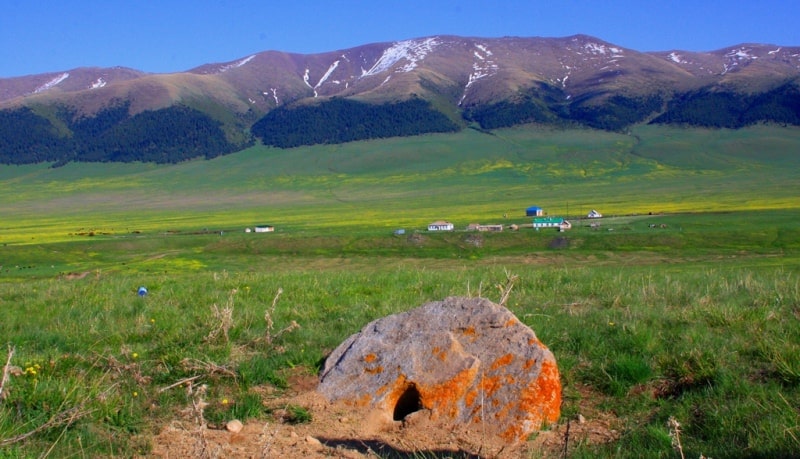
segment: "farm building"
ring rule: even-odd
[[[587,218],[601,218],[603,215],[597,211],[593,209],[587,214]]]
[[[488,224],[484,225],[476,223],[472,223],[467,226],[467,231],[478,231],[483,232],[490,231],[495,232],[503,230],[503,225],[499,224]]]
[[[428,225],[428,231],[454,231],[454,225],[450,222],[440,220],[433,222]]]
[[[560,231],[565,231],[571,228],[571,223],[563,218],[561,217],[544,217],[540,218],[533,218],[533,228],[537,230],[541,228],[556,228]]]
[[[270,225],[257,225],[259,226],[255,226],[255,232],[257,233],[274,232],[274,227]]]
[[[541,216],[544,214],[542,208],[537,206],[531,206],[526,209],[526,216]]]

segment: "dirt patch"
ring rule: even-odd
[[[569,238],[561,236],[563,237],[557,237],[551,240],[548,245],[548,248],[553,249],[564,249],[569,248]]]
[[[408,243],[413,245],[420,246],[424,244],[426,242],[427,238],[424,236],[418,233],[412,233],[407,237],[407,241]]]
[[[151,457],[166,458],[198,457],[255,458],[301,457],[305,459],[328,458],[413,458],[420,457],[443,458],[471,458],[564,457],[565,443],[568,450],[574,445],[604,443],[618,439],[618,421],[612,414],[594,411],[590,398],[581,395],[581,415],[570,419],[562,419],[548,430],[535,434],[526,442],[511,445],[499,438],[487,435],[480,425],[452,427],[441,426],[430,420],[425,411],[415,412],[403,421],[386,420],[383,414],[346,405],[330,403],[316,392],[317,378],[307,373],[297,372],[289,379],[290,389],[280,395],[268,390],[262,391],[265,405],[273,415],[269,419],[246,422],[242,430],[236,433],[220,428],[200,427],[187,412],[186,418],[173,420],[153,440]],[[296,424],[285,423],[283,414],[288,406],[301,406],[311,414],[311,422]]]
[[[84,278],[92,272],[90,271],[79,272],[73,272],[67,273],[62,275],[62,279],[69,280],[79,280]]]
[[[478,234],[471,234],[465,237],[465,242],[469,245],[480,248],[483,247],[484,243],[484,237]]]

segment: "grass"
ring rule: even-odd
[[[680,424],[680,444],[685,457],[793,457],[800,448],[800,214],[796,154],[800,136],[797,130],[764,126],[738,131],[711,131],[642,127],[627,135],[581,131],[506,130],[490,136],[478,132],[286,150],[254,148],[240,154],[172,166],[93,164],[49,169],[40,166],[0,167],[0,214],[15,216],[0,223],[0,345],[0,363],[9,362],[0,400],[0,457],[137,455],[150,452],[150,436],[187,407],[210,424],[277,416],[262,408],[262,386],[287,388],[286,369],[301,367],[315,372],[326,353],[369,321],[452,295],[483,296],[498,302],[509,272],[519,278],[506,304],[555,353],[564,385],[562,420],[574,419],[588,403],[619,418],[619,439],[608,444],[570,443],[569,457],[677,457],[673,419]],[[427,222],[444,217],[463,229],[468,223],[530,223],[522,213],[531,203],[572,218],[574,226],[567,234],[526,229],[496,233],[426,233]],[[285,407],[284,419],[307,423],[311,414],[303,407]],[[596,229],[580,217],[594,207],[606,215]],[[242,231],[256,224],[275,224],[277,232],[265,235]],[[392,235],[395,228],[407,228],[405,236]]]
[[[668,439],[667,419],[672,415],[684,425],[683,444],[689,456],[727,457],[745,449],[755,455],[788,455],[800,446],[797,442],[798,362],[800,285],[798,264],[775,270],[771,266],[711,268],[688,263],[677,273],[672,265],[598,267],[571,260],[558,266],[493,266],[478,262],[440,264],[433,270],[393,266],[352,266],[323,270],[294,268],[270,273],[113,274],[71,282],[50,279],[8,284],[1,298],[4,308],[3,336],[13,336],[14,362],[24,369],[39,368],[12,379],[1,416],[0,438],[10,438],[47,422],[54,410],[78,407],[88,413],[71,426],[56,425],[24,444],[33,450],[55,446],[60,456],[81,448],[98,455],[137,447],[132,437],[150,431],[190,402],[182,389],[162,390],[176,382],[199,375],[207,388],[209,423],[267,415],[254,401],[252,390],[264,384],[283,385],[282,370],[288,367],[316,368],[326,352],[370,320],[451,295],[482,294],[498,301],[500,292],[494,287],[504,280],[506,268],[521,277],[507,304],[557,356],[565,389],[564,417],[579,413],[582,394],[577,387],[591,387],[597,400],[620,417],[624,435],[611,447],[637,456],[668,453],[670,444],[653,443],[652,434]],[[274,329],[283,329],[295,321],[301,326],[267,344],[265,314],[280,287],[284,292],[274,312]],[[221,323],[213,305],[229,305],[233,312],[227,339],[212,333]],[[43,309],[56,320],[29,320]],[[148,284],[149,294],[143,298],[134,293],[139,284]],[[597,447],[582,447],[597,454]]]
[[[796,155],[774,153],[796,151],[800,145],[798,131],[764,126],[722,134],[718,131],[686,130],[646,127],[627,135],[578,130],[565,131],[513,129],[489,135],[470,130],[461,133],[281,150],[258,147],[209,161],[192,161],[172,166],[97,164],[70,164],[62,168],[2,166],[0,177],[7,177],[0,188],[0,213],[16,217],[0,226],[0,244],[43,243],[70,240],[75,234],[91,232],[119,235],[138,231],[148,233],[173,230],[238,229],[257,224],[271,224],[288,231],[360,231],[367,226],[385,231],[398,227],[423,227],[430,221],[445,218],[463,227],[474,221],[498,221],[505,215],[522,218],[525,208],[535,203],[553,214],[584,215],[594,207],[606,214],[697,212],[800,208],[800,198],[792,191],[798,180]],[[704,162],[702,167],[691,159],[707,155],[726,160]],[[689,135],[689,142],[676,146],[663,140]]]

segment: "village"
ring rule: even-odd
[[[512,224],[507,225],[499,224],[489,224],[471,223],[466,226],[465,231],[492,232],[498,232],[508,229],[512,231],[516,231],[523,227],[532,228],[537,231],[544,229],[553,229],[562,232],[572,229],[572,225],[570,221],[563,217],[553,216],[546,216],[543,208],[538,206],[532,206],[525,209],[525,217],[533,217],[531,223],[526,225]],[[427,224],[427,231],[432,232],[455,231],[456,227],[452,222],[445,220],[438,220]],[[275,226],[263,224],[252,227],[245,228],[245,233],[270,233],[275,231]],[[599,219],[603,217],[601,213],[593,209],[586,216],[587,219]],[[406,230],[402,228],[394,231],[394,235],[401,235],[405,234]],[[590,226],[594,227],[600,226],[596,223]],[[504,214],[504,218],[508,217]]]
[[[527,225],[509,224],[507,228],[513,231],[519,230],[522,226],[532,228],[536,230],[552,228],[560,232],[566,231],[572,228],[572,224],[565,217],[550,216],[546,216],[543,208],[538,206],[530,206],[525,211],[526,217],[533,217],[532,222],[529,226]],[[506,227],[502,224],[491,224],[469,223],[466,228],[467,231],[494,232],[503,231]],[[454,231],[455,227],[453,223],[443,220],[439,220],[431,223],[427,226],[428,231]],[[585,217],[591,219],[602,218],[602,214],[592,209]]]

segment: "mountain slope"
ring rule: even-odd
[[[75,137],[89,138],[78,130],[86,119],[107,116],[109,108],[127,106],[126,117],[116,120],[129,126],[104,134],[134,136],[153,136],[136,118],[146,112],[161,112],[161,117],[183,116],[218,126],[225,140],[220,155],[250,145],[268,123],[290,122],[292,116],[277,116],[271,112],[300,110],[318,120],[316,125],[343,135],[309,135],[307,142],[333,143],[392,135],[413,135],[431,131],[402,125],[395,130],[371,128],[361,121],[353,135],[352,120],[370,116],[373,104],[385,111],[401,110],[403,101],[425,101],[426,119],[444,116],[460,127],[473,122],[486,129],[532,122],[560,125],[582,125],[615,131],[644,121],[735,127],[765,121],[798,124],[797,99],[800,70],[800,47],[745,44],[705,53],[674,51],[644,53],[618,46],[590,36],[578,35],[564,38],[480,38],[438,36],[388,43],[375,43],[348,49],[310,55],[265,51],[228,62],[203,65],[182,73],[150,74],[118,67],[110,69],[88,68],[0,80],[0,131],[24,138],[28,122],[49,133],[41,143],[34,139],[0,139],[0,163],[39,162],[43,155],[31,151],[47,149],[63,160],[113,160],[114,152],[102,153],[112,141],[101,146],[71,141]],[[347,115],[327,107],[338,98],[364,103],[347,105]],[[219,149],[221,139],[218,134],[194,139]],[[412,122],[395,112],[398,124]],[[708,106],[733,112],[721,116]],[[282,126],[271,126],[270,132],[288,131]],[[183,160],[165,152],[168,161]],[[292,145],[279,138],[273,145]]]

